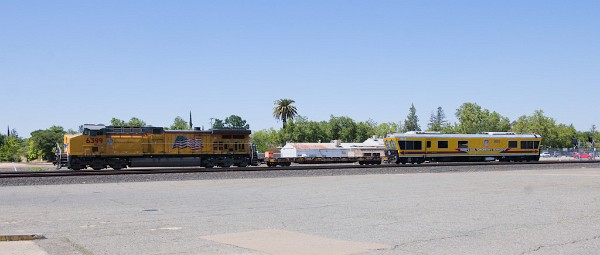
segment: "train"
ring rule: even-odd
[[[388,163],[405,164],[410,163],[415,164],[420,164],[426,162],[466,162],[489,161],[517,162],[526,161],[538,161],[540,157],[540,149],[542,138],[539,134],[518,134],[511,132],[484,132],[477,134],[446,134],[437,132],[415,131],[388,135],[384,139],[385,153]]]
[[[257,157],[256,147],[250,143],[251,130],[241,129],[221,129],[201,130],[197,127],[193,130],[167,130],[162,127],[138,127],[112,126],[85,124],[81,134],[73,135],[65,135],[62,147],[57,144],[56,159],[57,169],[64,167],[74,170],[79,170],[89,168],[96,170],[111,168],[117,170],[129,167],[172,167],[195,166],[210,168],[215,167],[228,167],[232,166],[243,167],[259,164]]]
[[[218,129],[202,130],[198,128],[191,130],[168,130],[162,127],[134,127],[85,124],[81,134],[65,135],[62,146],[57,144],[55,165],[59,169],[64,167],[73,170],[91,168],[95,170],[110,168],[117,170],[132,167],[220,167],[225,168],[233,166],[242,167],[265,164],[270,167],[287,166],[293,164],[352,163],[378,165],[382,163],[419,164],[426,162],[456,162],[501,161],[509,162],[538,161],[540,157],[541,136],[537,134],[518,134],[510,132],[484,132],[477,134],[445,134],[437,132],[419,131],[389,134],[384,137],[382,146],[362,147],[352,147],[347,156],[299,156],[290,158],[272,157],[259,158],[256,146],[252,144],[250,139],[251,131],[246,129]],[[357,153],[361,151],[370,153]]]

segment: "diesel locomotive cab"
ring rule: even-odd
[[[387,163],[395,163],[399,162],[398,151],[396,142],[393,140],[386,140],[385,142],[384,140],[385,150],[385,155],[387,158]]]

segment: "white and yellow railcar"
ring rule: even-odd
[[[446,134],[435,132],[412,131],[412,132],[393,134],[389,135],[384,138],[384,142],[386,149],[386,156],[391,163],[422,163],[426,161],[431,162],[461,162],[484,161],[538,161],[540,156],[540,148],[542,137],[537,134],[517,134],[510,132],[485,132],[477,134]]]

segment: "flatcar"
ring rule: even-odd
[[[414,131],[410,132],[387,135],[384,140],[388,162],[398,164],[432,162],[462,162],[485,161],[538,161],[540,156],[540,148],[542,137],[537,134],[518,134],[510,132],[484,132],[477,134],[445,134],[437,132],[431,132]]]
[[[110,167],[116,170],[128,167],[170,167],[197,166],[210,168],[215,166],[224,167],[236,166],[241,167],[257,164],[256,147],[250,143],[250,130],[240,129],[182,130],[166,130],[161,127],[129,127],[94,125],[85,124],[83,128],[83,133],[76,135],[64,135],[64,146],[57,149],[57,168],[64,167],[75,170],[90,168],[98,170]]]

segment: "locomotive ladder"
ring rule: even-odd
[[[251,156],[250,165],[254,166],[258,166],[260,164],[258,159],[257,146],[256,144],[252,144],[250,145],[251,151]]]
[[[59,169],[63,167],[63,166],[67,166],[69,162],[68,161],[68,155],[65,153],[63,154],[59,143],[56,143],[56,169]]]

